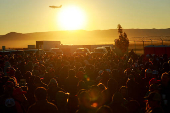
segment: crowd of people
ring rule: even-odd
[[[0,113],[170,113],[170,62],[167,55],[157,56],[158,55],[139,56],[132,51],[125,56],[118,56],[112,53],[104,56],[99,56],[93,57],[89,55],[85,56],[80,55],[76,56],[68,55],[59,56],[55,55],[40,55],[36,54],[28,55],[0,55]]]

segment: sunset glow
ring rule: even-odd
[[[81,9],[77,7],[71,6],[69,7],[63,8],[57,17],[57,19],[58,23],[61,28],[61,29],[66,30],[72,30],[83,29],[84,25],[85,27],[85,22],[86,20],[85,15]]]

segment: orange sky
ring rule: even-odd
[[[65,30],[58,22],[59,17],[58,17],[61,12],[71,6],[76,7],[84,14],[85,21],[83,21],[83,25],[76,29],[92,30],[115,29],[119,23],[125,28],[151,28],[149,29],[156,28],[170,28],[170,17],[169,13],[170,9],[169,4],[170,4],[170,0],[63,0],[59,1],[55,0],[26,0],[28,1],[22,0],[0,0],[0,12],[1,16],[0,21],[0,35],[3,35],[9,32],[18,32],[22,33],[39,32],[54,31],[61,30]],[[56,6],[62,5],[62,8],[56,10],[48,7],[52,5],[58,5]],[[72,25],[75,25],[74,22],[72,22]]]

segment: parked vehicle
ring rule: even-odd
[[[23,50],[17,50],[7,49],[4,51],[0,51],[0,55],[10,55],[15,54],[16,55],[20,55],[24,54]]]
[[[75,52],[74,51],[73,55],[81,55],[86,56],[91,54],[88,48],[77,48]]]
[[[0,55],[10,55],[10,51],[0,51]]]
[[[24,54],[30,55],[33,54],[37,54],[42,55],[46,53],[41,49],[27,49],[29,50],[24,50]]]
[[[51,48],[50,51],[52,54],[59,55],[63,55],[63,51],[61,49],[57,48]]]
[[[94,49],[94,52],[91,52],[91,55],[94,57],[99,56],[103,57],[101,56],[107,55],[108,52],[106,48],[104,47],[98,47]]]
[[[110,54],[114,51],[113,50],[111,46],[101,46],[105,48],[106,48],[109,54]]]
[[[24,51],[22,50],[15,50],[11,49],[7,49],[5,50],[10,52],[10,54],[20,55],[24,54]]]

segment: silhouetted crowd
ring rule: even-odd
[[[170,61],[167,55],[159,56],[155,55],[140,56],[131,51],[128,55],[118,56],[113,53],[103,56],[92,57],[91,55],[86,56],[78,55],[80,56],[66,55],[61,56],[53,55],[40,55],[36,54],[24,55],[0,55],[0,113],[170,113]]]

